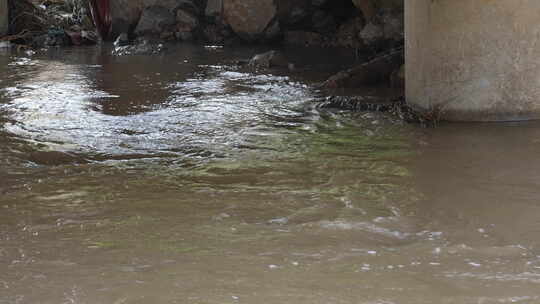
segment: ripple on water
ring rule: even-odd
[[[230,71],[234,67],[220,66],[204,66],[185,80],[178,81],[177,73],[146,73],[135,66],[136,79],[144,79],[145,86],[139,90],[124,90],[132,80],[129,75],[121,78],[114,78],[115,83],[108,84],[98,78],[108,76],[105,71],[122,67],[119,66],[75,65],[54,61],[38,61],[32,74],[4,88],[10,102],[1,106],[8,113],[12,122],[5,125],[4,129],[12,135],[46,146],[58,145],[65,151],[88,155],[91,160],[98,154],[101,161],[106,154],[115,159],[137,155],[152,157],[156,155],[183,156],[183,150],[192,150],[196,147],[203,150],[218,152],[240,146],[262,130],[269,132],[267,125],[271,123],[271,116],[292,117],[301,117],[302,104],[311,97],[311,92],[307,87],[292,82],[286,77]],[[144,80],[135,80],[134,85]],[[276,136],[279,132],[266,135]]]
[[[387,238],[392,238],[400,240],[406,240],[412,237],[417,236],[415,234],[401,231],[394,230],[384,227],[378,225],[374,223],[368,222],[354,222],[339,220],[337,221],[323,221],[318,224],[322,227],[327,229],[344,230],[355,230],[367,232]]]

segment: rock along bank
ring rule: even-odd
[[[0,37],[1,37],[7,34],[8,28],[8,7],[7,0],[0,0]]]

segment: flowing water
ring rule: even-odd
[[[351,60],[346,56],[303,50],[289,52],[299,68],[295,71],[252,71],[233,64],[234,60],[251,56],[257,50],[186,46],[177,46],[155,56],[112,56],[106,47],[53,50],[36,54],[6,53],[0,55],[0,303],[216,303],[336,303],[394,304],[445,303],[540,303],[540,123],[495,124],[444,124],[432,130],[402,123],[381,113],[355,113],[316,110],[312,102],[319,94],[313,84]]]

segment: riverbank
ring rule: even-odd
[[[88,13],[88,8],[84,1],[69,1],[65,0],[45,1],[18,0],[16,1],[6,0],[7,10],[3,11],[4,15],[0,19],[4,19],[6,25],[5,30],[0,36],[0,41],[4,48],[14,47],[21,50],[32,49],[39,49],[55,47],[63,47],[96,44],[99,40],[90,16]]]
[[[131,41],[142,37],[170,41],[193,42],[224,45],[248,43],[255,44],[349,48],[355,51],[359,56],[368,54],[372,55],[403,45],[403,4],[399,1],[346,0],[334,1],[295,1],[297,2],[267,0],[262,2],[246,0],[170,1],[151,1],[147,0],[127,1],[122,0],[104,1],[63,0],[45,1],[31,0],[11,1],[7,0],[2,3],[9,3],[9,34],[18,37],[25,31],[42,32],[52,28],[69,32],[71,27],[77,26],[87,30],[99,31],[103,39],[114,41],[122,34],[126,34]],[[7,16],[3,16],[1,20],[7,24]],[[3,40],[15,40],[4,36]],[[27,40],[16,42],[29,44]]]

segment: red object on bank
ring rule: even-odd
[[[90,5],[93,21],[99,33],[103,39],[107,39],[111,31],[112,21],[111,22],[110,4],[110,0],[90,0]]]

